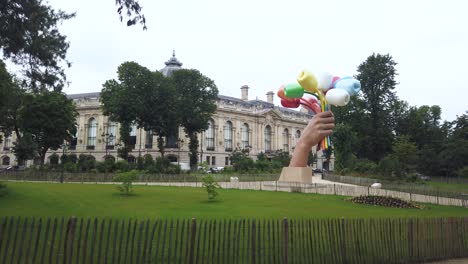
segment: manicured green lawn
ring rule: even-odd
[[[453,192],[468,193],[468,184],[458,183],[450,183],[442,182],[430,181],[426,184],[441,191]]]
[[[200,218],[234,219],[245,218],[276,219],[285,217],[292,218],[308,218],[341,217],[365,218],[370,217],[407,217],[411,216],[426,217],[459,216],[468,216],[468,209],[464,208],[431,205],[427,205],[424,210],[386,208],[358,205],[345,201],[345,197],[324,195],[259,191],[231,190],[220,190],[219,200],[215,202],[208,202],[206,191],[201,188],[163,187],[149,186],[135,186],[135,196],[121,196],[114,185],[28,183],[8,182],[8,195],[0,198],[0,216],[34,216],[38,217],[57,216],[130,218],[142,219],[147,218]]]

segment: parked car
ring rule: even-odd
[[[208,173],[219,173],[223,171],[224,169],[224,167],[213,167],[209,169]]]
[[[13,166],[9,166],[5,168],[5,171],[21,171],[25,170],[25,166],[20,166],[17,165]]]

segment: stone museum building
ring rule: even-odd
[[[235,149],[246,150],[254,160],[261,151],[271,156],[278,151],[285,151],[292,152],[297,141],[312,116],[305,110],[297,111],[273,105],[276,94],[271,91],[266,94],[266,101],[262,100],[249,98],[249,86],[244,85],[240,87],[240,98],[218,95],[217,110],[210,121],[208,129],[199,135],[200,144],[199,151],[199,160],[207,162],[211,167],[230,166],[229,156]],[[79,115],[77,119],[77,137],[66,145],[65,154],[89,154],[94,155],[97,161],[102,161],[106,155],[111,155],[118,160],[117,151],[120,140],[118,123],[110,121],[108,117],[103,115],[100,107],[99,92],[93,93],[71,94],[67,96],[75,102]],[[134,126],[131,131],[133,150],[130,154],[129,162],[135,162],[137,156],[150,154],[154,157],[158,156],[156,137],[151,131],[145,131]],[[185,136],[183,128],[179,128],[179,133],[166,139],[166,155],[171,161],[189,164],[188,147],[188,140]],[[27,161],[27,164],[18,164],[11,149],[15,140],[14,134],[9,137],[4,138],[0,151],[1,164],[2,168],[14,165],[30,165],[38,161]],[[182,63],[173,55],[161,70],[164,75],[169,76],[176,70],[182,68]],[[317,168],[322,168],[322,160],[321,150],[318,154]],[[63,150],[59,149],[55,151],[49,150],[48,157],[53,153],[61,155]]]

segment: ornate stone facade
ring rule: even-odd
[[[200,144],[199,153],[201,161],[206,161],[211,166],[230,166],[229,155],[236,149],[246,149],[254,160],[261,151],[270,155],[279,150],[292,152],[297,141],[311,117],[307,112],[291,110],[273,105],[273,92],[267,92],[267,101],[257,100],[248,100],[248,85],[241,86],[242,99],[219,95],[217,102],[217,110],[210,123],[210,128],[199,135]],[[117,159],[117,150],[120,141],[118,133],[119,129],[118,124],[110,122],[107,116],[103,115],[100,108],[99,93],[87,93],[83,94],[70,94],[69,98],[73,99],[77,107],[79,114],[77,119],[78,131],[75,139],[64,153],[87,154],[95,155],[97,161],[103,160],[105,155],[111,155]],[[142,129],[134,128],[132,132],[134,148],[131,154],[131,162],[140,155],[150,154],[154,157],[158,156],[156,136]],[[189,162],[188,149],[188,141],[181,127],[178,134],[166,139],[166,154],[172,161]],[[2,167],[17,164],[13,154],[10,150],[15,139],[14,135],[5,140],[0,151]],[[165,75],[169,75],[182,66],[173,53],[172,58],[166,63],[166,67],[161,70]],[[54,153],[61,154],[63,150],[49,151],[48,156]],[[317,164],[321,167],[321,161]]]

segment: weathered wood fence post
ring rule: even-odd
[[[196,220],[197,219],[193,218],[191,220],[191,230],[190,235],[191,233],[190,242],[189,264],[193,264],[194,262],[194,251],[195,247],[196,231]]]
[[[289,250],[289,225],[288,220],[289,219],[285,218],[283,220],[283,241],[282,245],[283,255],[283,263],[285,264],[289,263],[289,254],[288,256]]]

